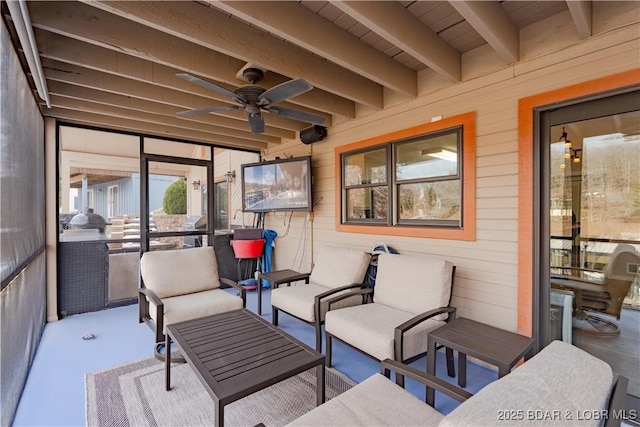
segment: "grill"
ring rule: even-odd
[[[106,225],[106,220],[100,215],[94,212],[94,210],[90,208],[85,208],[83,212],[79,213],[71,218],[66,228],[73,229],[97,229],[100,234],[104,234]]]
[[[207,216],[199,216],[190,216],[182,223],[178,229],[180,231],[189,231],[206,229],[207,225]],[[184,248],[202,247],[202,236],[184,236]]]

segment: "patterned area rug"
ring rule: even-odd
[[[213,400],[188,364],[174,365],[171,370],[172,390],[168,392],[164,390],[164,363],[150,357],[87,374],[85,378],[86,388],[86,426],[210,426],[214,424]],[[316,407],[315,368],[300,374],[225,406],[225,424],[235,426],[252,426],[261,423],[267,426],[277,426],[286,424]],[[326,368],[326,395],[327,401],[350,388],[356,384],[340,372]]]

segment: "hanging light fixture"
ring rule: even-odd
[[[570,149],[570,158],[572,159],[573,163],[580,163],[581,161],[580,152],[581,154],[582,149]]]
[[[582,149],[575,149],[572,147],[572,143],[568,136],[568,134],[565,129],[565,127],[562,128],[562,133],[558,141],[564,143],[564,151],[563,158],[570,161],[574,163],[581,163],[581,155]],[[560,165],[560,169],[565,169],[566,165],[564,161]]]

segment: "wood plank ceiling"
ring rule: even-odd
[[[176,73],[188,73],[232,91],[246,84],[240,72],[249,65],[266,71],[258,86],[269,88],[291,79],[302,78],[315,87],[310,91],[276,105],[324,116],[329,132],[333,123],[356,118],[360,112],[385,109],[385,91],[391,91],[411,99],[417,95],[418,73],[429,69],[453,83],[461,80],[461,54],[488,43],[507,65],[519,61],[519,29],[568,9],[581,36],[590,36],[590,2],[558,1],[306,1],[235,1],[30,1],[26,2],[50,99],[50,108],[41,102],[43,115],[73,123],[211,143],[219,146],[261,149],[298,137],[297,133],[311,124],[268,113],[263,114],[266,124],[264,133],[250,133],[245,109],[178,117],[178,112],[190,109],[237,105],[229,97],[176,77]],[[3,17],[15,40],[10,14],[3,1]]]

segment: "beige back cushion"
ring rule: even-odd
[[[448,306],[451,292],[453,263],[425,255],[406,255],[380,254],[378,260],[378,266],[375,285],[374,302],[384,304],[405,311],[418,314],[437,308]]]
[[[160,298],[182,295],[213,289],[220,287],[217,263],[213,247],[201,247],[188,249],[147,252],[143,254],[140,265],[142,277],[145,287],[151,290]]]
[[[362,250],[346,247],[328,246],[324,246],[320,249],[310,276],[310,282],[330,288],[334,288],[352,284],[363,283],[370,259],[370,254]]]
[[[454,427],[465,426],[514,426],[602,426],[605,421],[608,402],[614,376],[610,366],[603,361],[572,345],[559,341],[554,341],[535,356],[509,374],[489,384],[446,416],[440,426]],[[517,421],[503,419],[499,421],[495,415],[500,413],[509,414],[523,414],[522,419]],[[550,415],[554,413],[553,418],[542,418]]]

